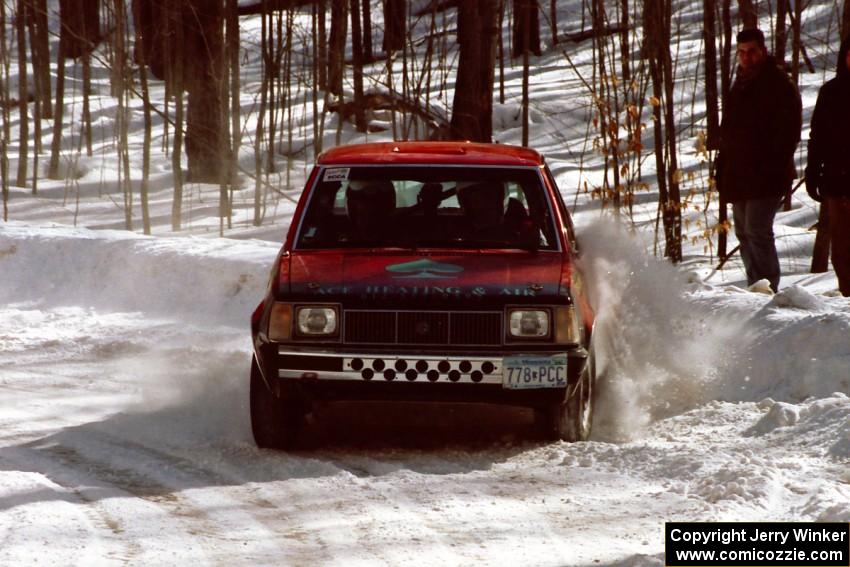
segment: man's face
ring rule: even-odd
[[[737,49],[737,54],[739,66],[745,73],[758,67],[764,60],[766,56],[765,50],[755,41],[739,43]]]

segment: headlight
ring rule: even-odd
[[[555,342],[558,344],[582,344],[582,329],[575,307],[571,306],[564,306],[555,308]]]
[[[298,333],[305,336],[331,336],[336,334],[337,330],[337,312],[334,307],[316,306],[298,307],[296,316]]]
[[[509,311],[509,332],[512,337],[521,338],[544,338],[549,336],[549,312],[546,310],[525,310],[515,309]]]

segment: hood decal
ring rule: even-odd
[[[455,274],[458,274],[464,271],[463,267],[458,265],[445,263],[436,262],[426,258],[397,264],[387,265],[385,269],[388,272],[402,275],[393,275],[394,279],[447,279],[456,278]]]

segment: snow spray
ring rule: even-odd
[[[648,255],[643,245],[622,227],[609,221],[598,221],[581,229],[579,236],[582,253],[580,265],[587,280],[596,317],[593,339],[598,368],[597,399],[593,438],[623,442],[638,437],[653,420],[685,411],[709,398],[708,385],[715,373],[721,356],[726,357],[733,340],[739,339],[740,325],[722,320],[725,316],[709,312],[707,307],[687,297],[688,284],[683,273],[665,261]]]

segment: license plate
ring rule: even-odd
[[[567,383],[567,356],[560,355],[558,356],[522,356],[508,357],[503,360],[503,388],[510,389],[525,389],[556,388],[565,387]]]

